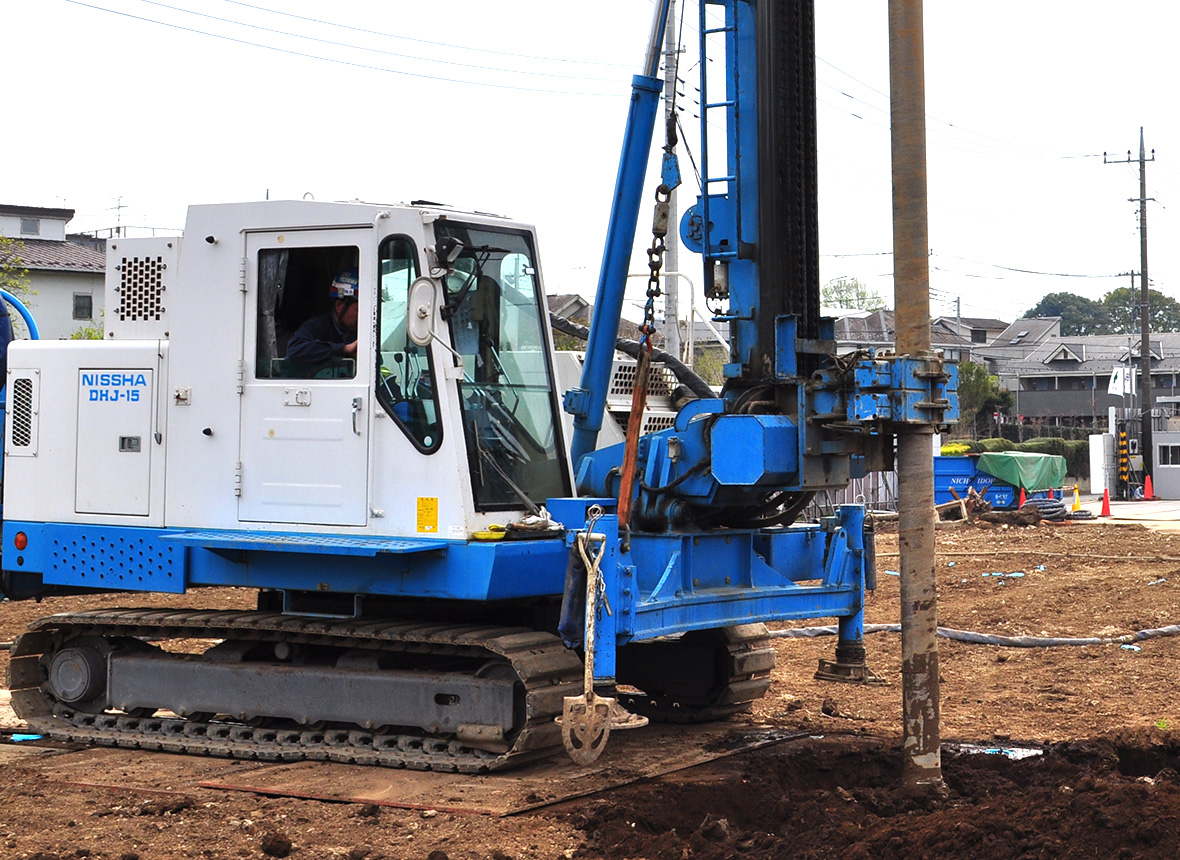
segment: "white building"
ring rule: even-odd
[[[74,210],[4,205],[0,203],[0,235],[20,241],[19,255],[29,274],[30,288],[36,293],[26,299],[43,339],[67,338],[81,327],[97,324],[102,318],[105,253],[93,247],[69,241],[65,228],[74,215]]]

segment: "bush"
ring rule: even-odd
[[[1089,441],[1065,441],[1065,455],[1067,463],[1067,473],[1072,477],[1089,479],[1090,475],[1089,446]]]
[[[970,452],[970,444],[963,442],[950,442],[941,446],[940,453],[943,456],[964,456]]]
[[[982,449],[977,441],[968,439],[948,439],[944,445],[944,449],[949,446],[961,447],[965,449],[963,453],[972,454],[982,453]]]
[[[1065,456],[1066,442],[1063,438],[1045,437],[1026,440],[1016,445],[1016,450],[1031,453]]]
[[[981,452],[987,453],[1012,451],[1016,449],[1016,443],[1004,438],[992,438],[988,439],[979,440],[978,444]]]

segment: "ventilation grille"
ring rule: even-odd
[[[184,548],[120,534],[78,532],[72,537],[54,538],[50,567],[53,573],[51,581],[56,583],[98,587],[111,587],[132,590],[155,590],[172,593],[184,592]]]
[[[119,293],[121,300],[116,311],[119,321],[159,321],[164,311],[162,296],[164,290],[163,273],[167,267],[161,256],[151,257],[124,257],[118,268],[121,274]]]
[[[662,411],[645,412],[640,431],[641,435],[659,432],[674,426],[676,416],[674,412]],[[616,411],[608,413],[625,435],[630,417],[630,412]]]
[[[621,361],[616,361],[613,369],[608,396],[624,396],[630,398],[634,388],[637,372],[636,362],[625,363]],[[649,365],[648,384],[648,398],[671,397],[677,383],[675,375],[663,365],[653,364]]]
[[[27,377],[18,377],[12,381],[12,446],[26,448],[32,444],[33,417],[33,395],[34,389],[32,379]]]

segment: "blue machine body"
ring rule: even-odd
[[[633,522],[621,525],[617,513],[624,446],[596,450],[662,85],[654,67],[635,77],[581,383],[565,394],[564,407],[575,416],[571,455],[576,482],[574,496],[546,500],[548,512],[565,527],[559,535],[538,540],[486,542],[453,537],[371,538],[285,532],[125,527],[5,521],[3,545],[10,549],[18,532],[27,537],[27,550],[4,552],[4,568],[62,588],[180,593],[199,586],[241,586],[295,595],[351,595],[359,606],[368,598],[482,602],[490,624],[503,604],[568,594],[567,562],[578,535],[592,528],[604,541],[600,571],[606,608],[595,627],[594,680],[607,684],[615,679],[618,650],[630,643],[754,622],[828,617],[839,619],[839,649],[862,647],[864,591],[874,585],[862,506],[843,506],[819,523],[792,522],[816,491],[844,487],[850,478],[890,465],[894,424],[956,421],[956,372],[936,356],[836,355],[832,322],[818,316],[817,246],[811,228],[802,227],[798,269],[802,280],[769,266],[767,248],[777,248],[765,195],[773,155],[764,93],[781,85],[766,54],[775,50],[762,5],[738,0],[701,1],[702,134],[723,113],[727,155],[719,169],[702,151],[703,191],[680,224],[684,244],[702,255],[707,293],[718,321],[728,322],[732,344],[725,386],[716,398],[692,401],[681,409],[672,427],[639,439]],[[709,58],[720,49],[725,58],[722,80],[711,76]],[[675,159],[663,159],[663,182],[679,181]],[[814,134],[800,144],[804,156],[815,147]],[[721,10],[725,23],[714,24],[709,9]],[[291,599],[283,609],[303,612]]]

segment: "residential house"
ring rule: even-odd
[[[940,316],[935,319],[933,323],[944,325],[956,333],[968,339],[974,344],[985,345],[991,342],[1008,328],[1009,323],[996,319],[990,318],[961,317],[957,316]]]
[[[1013,392],[1013,411],[1026,423],[1068,427],[1092,428],[1097,432],[1105,431],[1109,407],[1125,407],[1133,413],[1138,411],[1137,397],[1108,393],[1112,372],[1117,367],[1130,365],[1138,377],[1141,341],[1138,337],[1125,335],[1093,335],[1046,339],[1024,357],[1005,361],[997,368],[1001,386]],[[1180,332],[1154,334],[1149,342],[1153,394],[1157,397],[1175,397],[1180,386]]]
[[[893,350],[895,335],[893,310],[882,309],[873,311],[849,311],[835,320],[835,329],[838,352],[843,353],[858,349],[871,348]],[[971,356],[972,342],[941,322],[933,321],[930,328],[932,349],[943,353],[946,360],[961,361]]]
[[[102,320],[105,267],[105,253],[90,244],[81,244],[67,238],[66,227],[75,210],[20,206],[0,205],[0,234],[20,242],[18,254],[29,275],[29,286],[34,293],[27,300],[43,340],[66,338],[82,327],[95,325]]]
[[[1060,338],[1060,330],[1061,318],[1056,316],[1049,317],[1023,318],[1016,320],[986,345],[973,348],[972,352],[975,360],[984,364],[991,373],[1000,374],[1003,367],[1010,362],[1024,360],[1052,338]]]

